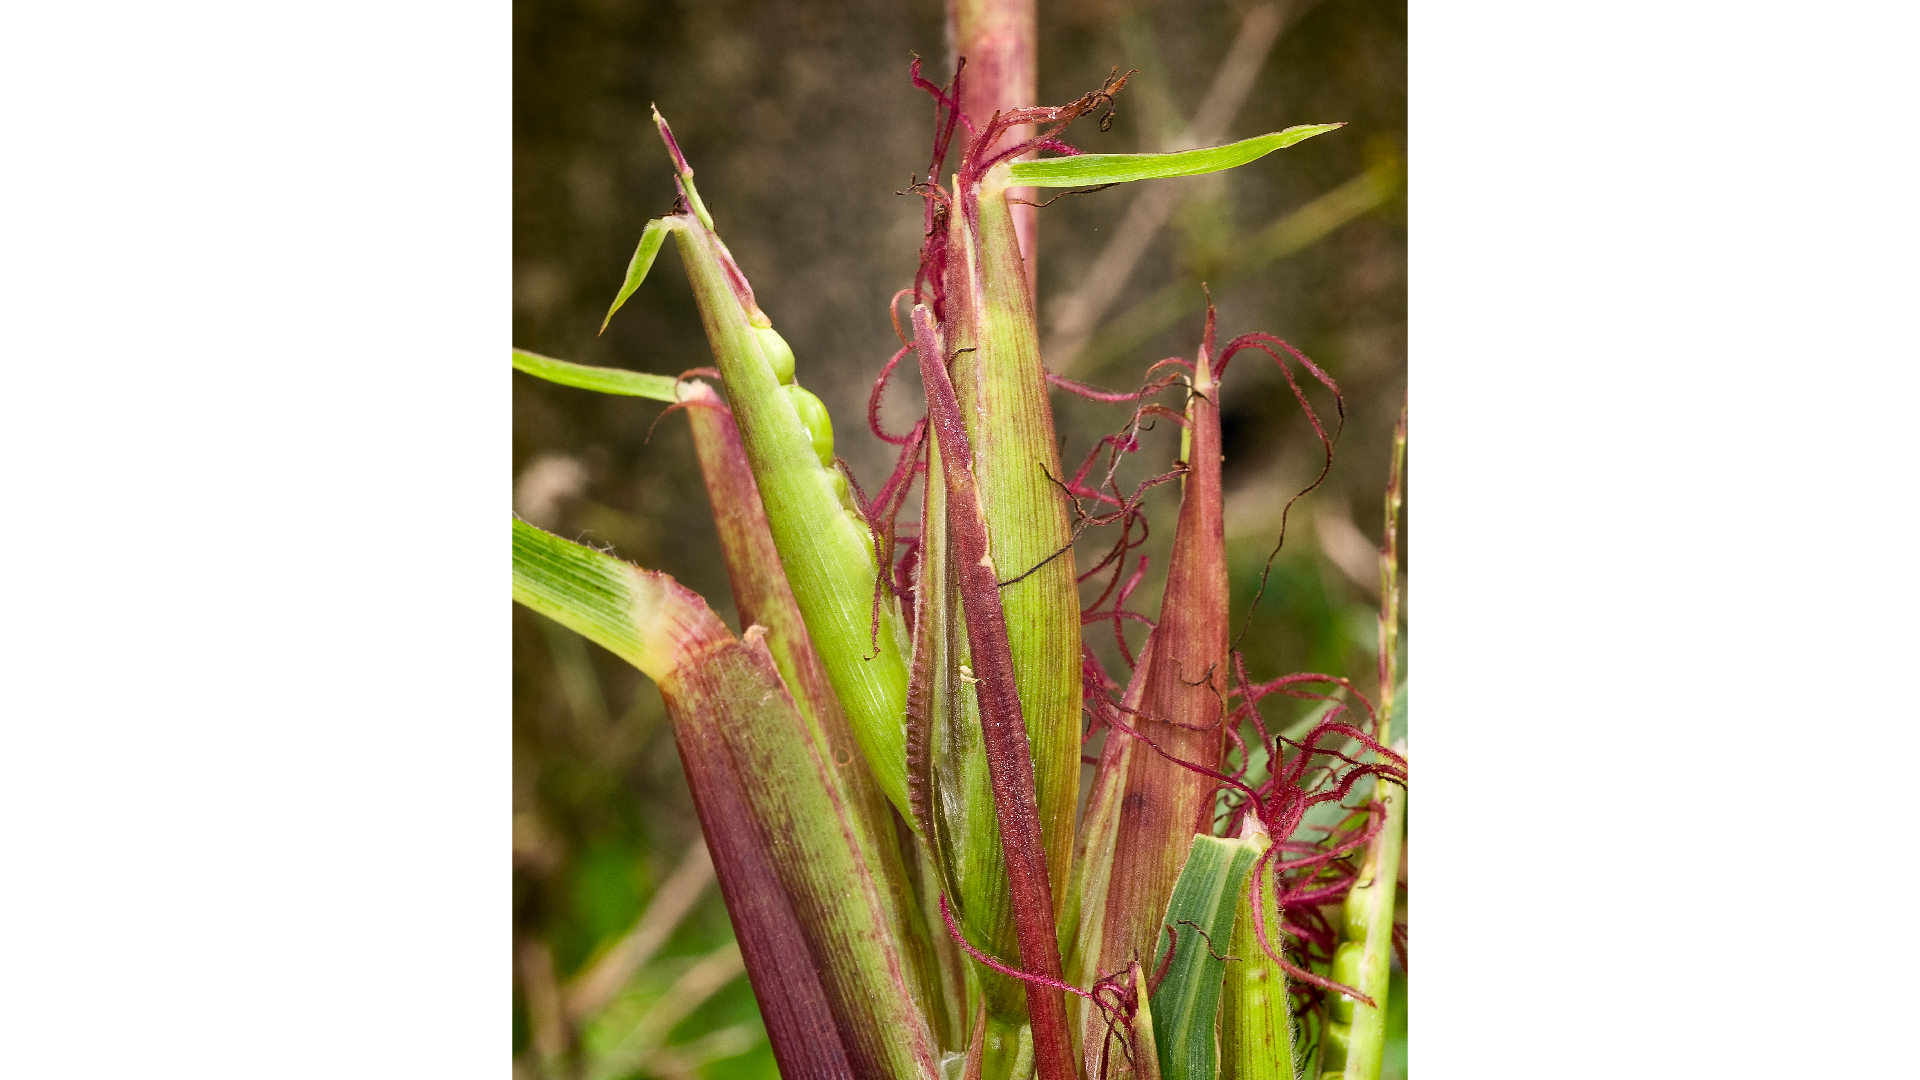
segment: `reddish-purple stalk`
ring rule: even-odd
[[[966,75],[964,85],[956,79],[956,95],[961,113],[972,131],[984,130],[997,113],[1010,113],[1037,102],[1037,0],[949,0],[951,40],[956,54],[956,77],[963,62]],[[1022,200],[1011,205],[1016,238],[1024,260],[1029,293],[1035,290],[1037,266],[1037,208],[1030,205],[1031,189],[1010,189],[1009,198]],[[1029,127],[1008,128],[996,142],[995,149],[1024,142],[1032,135]],[[941,179],[936,171],[930,179]]]
[[[1039,1080],[1071,1080],[1075,1077],[1064,997],[1052,984],[1062,982],[1052,896],[1038,811],[1033,765],[1015,679],[996,570],[990,555],[984,513],[972,472],[972,451],[930,310],[917,304],[912,313],[918,357],[927,396],[929,421],[938,441],[948,500],[948,523],[973,666],[972,683],[978,698],[989,776],[1008,874],[1011,906],[1022,969],[1049,982],[1025,986]]]

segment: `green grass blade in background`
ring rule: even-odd
[[[1213,1080],[1216,1074],[1215,1020],[1227,964],[1225,949],[1233,936],[1236,906],[1258,853],[1254,843],[1197,834],[1168,906],[1164,925],[1176,931],[1174,954],[1163,982],[1150,999],[1161,1074],[1164,1080]]]
[[[629,265],[622,285],[606,314],[600,330],[604,332],[612,317],[644,280],[662,245],[667,232],[678,225],[670,219],[653,219],[647,223]]]
[[[1158,154],[1088,154],[1012,163],[1012,184],[1042,187],[1073,187],[1123,183],[1148,179],[1183,177],[1218,172],[1252,162],[1272,152],[1344,126],[1342,123],[1297,126],[1221,146]]]
[[[553,383],[608,394],[648,398],[671,403],[678,400],[675,393],[677,380],[671,377],[619,369],[583,365],[544,356],[521,349],[512,349],[513,365],[516,370]]]

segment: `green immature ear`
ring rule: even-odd
[[[802,423],[807,429],[815,455],[824,467],[832,469],[834,460],[834,439],[831,418],[823,402],[815,395],[797,384],[789,383],[783,388]],[[791,377],[791,356],[789,352],[789,380]]]
[[[873,540],[865,525],[847,512],[846,479],[835,469],[823,467],[814,429],[801,421],[802,403],[777,380],[775,367],[722,258],[717,237],[692,218],[683,217],[675,236],[742,441],[783,569],[832,686],[880,789],[902,814],[911,815],[906,789],[905,724],[907,631],[897,604],[883,596],[875,621],[876,566]]]
[[[1344,123],[1297,126],[1221,146],[1161,154],[1109,155],[1089,154],[1012,163],[1011,184],[1041,187],[1073,187],[1123,183],[1141,180],[1199,175],[1234,168],[1317,135],[1343,127]]]
[[[764,327],[755,326],[753,330],[762,352],[779,383],[785,385],[793,383],[795,365],[795,355],[791,347],[778,332],[770,326]]]

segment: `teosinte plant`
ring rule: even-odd
[[[1252,682],[1229,636],[1217,386],[1235,355],[1256,350],[1274,359],[1330,459],[1344,410],[1335,381],[1289,343],[1259,332],[1218,343],[1211,308],[1195,356],[1156,363],[1136,390],[1115,394],[1051,375],[1043,365],[1010,189],[1090,187],[1227,170],[1341,125],[1306,125],[1221,146],[1167,154],[1084,155],[1060,139],[1075,119],[1109,110],[1125,75],[1063,107],[1002,110],[976,121],[963,106],[965,63],[945,88],[923,79],[916,59],[911,79],[935,99],[937,138],[924,183],[926,237],[893,355],[877,380],[868,422],[901,452],[892,474],[870,498],[835,455],[832,424],[718,233],[665,119],[654,113],[679,189],[673,212],[648,223],[608,320],[642,282],[670,234],[686,267],[717,366],[672,377],[577,365],[515,350],[517,370],[583,389],[656,398],[689,416],[743,631],[736,637],[698,596],[668,578],[514,520],[514,598],[605,646],[658,682],[773,1052],[787,1077],[1293,1078],[1310,1070],[1371,1080],[1379,1074],[1405,797],[1405,747],[1387,748],[1385,712],[1347,678],[1312,673]],[[1182,498],[1158,619],[1125,607],[1145,573],[1143,493],[1176,481]],[[1048,394],[1052,387],[1132,408],[1071,473],[1061,463]],[[1182,426],[1181,459],[1130,492],[1116,472],[1155,417]],[[1397,596],[1393,555],[1403,413],[1388,496],[1379,685],[1391,701]],[[876,407],[889,375],[911,357],[926,391],[926,417],[905,434],[885,431]],[[1305,724],[1269,732],[1258,706],[1271,693],[1321,702]],[[1082,640],[1083,625],[1111,629],[1131,671],[1121,684]],[[1088,527],[1117,527],[1114,544],[1081,572],[1074,544]],[[1084,810],[1077,813],[1084,742],[1104,732]],[[1338,415],[1331,425],[1315,410],[1302,378],[1332,393]],[[1120,630],[1128,620],[1153,627],[1136,657]],[[918,530],[897,519],[919,483]],[[1318,806],[1346,808],[1316,830],[1306,815]]]

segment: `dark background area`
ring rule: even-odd
[[[677,255],[665,253],[603,337],[595,335],[646,220],[670,209],[674,186],[647,108],[657,102],[697,172],[701,193],[769,315],[796,351],[798,376],[834,413],[839,451],[872,491],[892,460],[862,421],[871,380],[896,346],[886,300],[912,280],[922,228],[919,199],[895,194],[927,163],[933,107],[906,79],[913,52],[941,79],[951,68],[938,2],[530,2],[515,8],[514,346],[579,362],[671,373],[712,362]],[[1308,122],[1347,121],[1349,126],[1220,176],[1179,180],[1180,203],[1134,271],[1111,320],[1172,284],[1195,298],[1190,314],[1137,346],[1074,367],[1076,377],[1125,388],[1156,358],[1193,353],[1200,332],[1199,281],[1214,281],[1222,338],[1260,329],[1290,340],[1340,382],[1348,416],[1328,483],[1296,507],[1266,594],[1242,643],[1255,678],[1304,669],[1342,674],[1372,688],[1377,584],[1368,546],[1378,544],[1390,433],[1405,393],[1405,200],[1399,191],[1296,253],[1223,283],[1238,244],[1358,175],[1405,176],[1405,4],[1385,0],[1294,2],[1225,138],[1235,139]],[[584,1032],[585,1052],[542,1064],[529,1005],[544,953],[560,986],[629,930],[699,833],[655,687],[607,653],[515,606],[514,1053],[523,1073],[585,1071],[694,963],[730,940],[724,909],[710,889],[615,1005]],[[560,388],[514,374],[514,509],[535,523],[676,576],[732,622],[733,610],[685,424],[671,417],[647,438],[660,404]],[[1085,121],[1065,137],[1089,152],[1155,150],[1194,110],[1240,30],[1248,5],[1219,2],[1138,4],[1080,0],[1041,4],[1040,103],[1061,104],[1100,84],[1112,66],[1136,70],[1108,133]],[[1273,363],[1254,352],[1236,358],[1222,391],[1235,626],[1245,617],[1287,499],[1320,469],[1320,448]],[[696,1051],[641,1067],[644,1075],[773,1076],[764,1041],[738,1052],[757,1020],[745,979],[734,978],[660,1038]],[[1039,285],[1043,339],[1060,298],[1078,287],[1142,184],[1060,201],[1041,211]],[[1125,417],[1124,408],[1055,397],[1064,458],[1073,463]],[[1152,498],[1155,567],[1131,606],[1152,614],[1177,495],[1171,485]],[[1164,424],[1148,435],[1127,476],[1162,472],[1178,453],[1178,432]],[[918,414],[911,376],[889,390],[885,418],[900,431]],[[700,1050],[735,1052],[700,1063]]]

